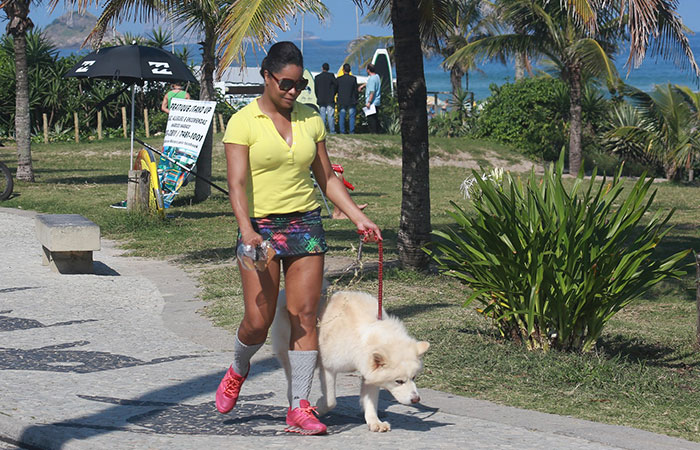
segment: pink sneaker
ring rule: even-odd
[[[286,422],[289,426],[284,430],[287,432],[293,432],[305,435],[314,435],[326,433],[327,427],[319,421],[315,414],[316,408],[310,406],[310,403],[306,400],[302,399],[298,408],[293,409],[289,408],[286,418]]]
[[[218,411],[225,414],[231,411],[234,407],[237,401],[241,387],[247,376],[240,376],[234,371],[232,367],[229,368],[225,375],[221,381],[216,393],[216,406]]]

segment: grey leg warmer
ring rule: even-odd
[[[301,399],[308,399],[310,393],[314,371],[316,366],[318,351],[314,350],[310,351],[290,351],[288,353],[291,370],[291,375],[292,409],[299,407],[299,403]]]
[[[249,363],[253,355],[262,347],[263,343],[257,344],[247,345],[241,342],[238,337],[237,331],[236,334],[234,344],[234,359],[232,365],[234,371],[241,376],[247,376],[250,364]]]

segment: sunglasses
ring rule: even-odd
[[[286,92],[294,88],[299,92],[305,89],[308,84],[308,80],[304,78],[294,80],[287,78],[278,79],[274,74],[268,71],[268,73],[278,84],[279,89]]]

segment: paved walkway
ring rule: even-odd
[[[339,406],[324,420],[329,426],[329,435],[307,437],[283,433],[286,408],[285,379],[267,345],[258,353],[236,409],[228,415],[218,414],[213,403],[214,392],[231,359],[231,336],[196,313],[204,304],[197,300],[196,283],[181,270],[166,263],[120,256],[113,243],[103,240],[103,249],[95,254],[96,275],[58,275],[41,265],[41,249],[35,237],[33,213],[0,208],[0,449],[19,444],[32,448],[96,449],[190,449],[315,448],[430,449],[441,448],[502,449],[700,449],[700,445],[644,431],[512,408],[422,389],[423,403],[417,407],[402,406],[383,393],[379,402],[394,430],[380,435],[366,430],[358,404],[359,383],[356,375],[339,376]],[[319,395],[314,389],[312,400]]]

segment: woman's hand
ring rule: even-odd
[[[241,242],[245,245],[249,245],[254,248],[260,245],[263,241],[262,236],[254,231],[252,230],[248,232],[241,232]]]
[[[355,223],[359,234],[361,234],[366,241],[371,242],[377,242],[383,240],[379,227],[362,213],[363,217]]]

